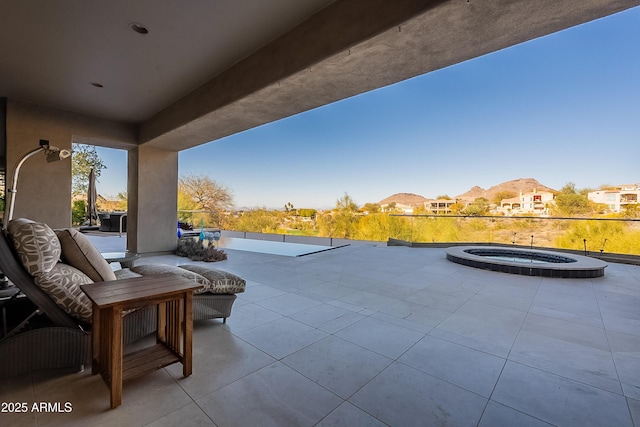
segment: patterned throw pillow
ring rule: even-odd
[[[13,244],[22,263],[26,270],[33,276],[37,276],[51,271],[60,259],[61,253],[60,242],[54,231],[47,225],[22,218],[11,220],[8,227],[8,232],[11,237]]]
[[[63,263],[57,263],[49,272],[41,274],[35,277],[35,283],[44,291],[66,312],[72,316],[87,323],[91,323],[92,319],[92,303],[81,289],[80,285],[94,283],[90,278],[79,270],[73,267]]]
[[[231,273],[220,270],[214,269],[204,266],[192,264],[187,264],[185,265],[181,265],[180,268],[196,273],[203,276],[210,281],[211,285],[196,293],[208,292],[211,293],[230,294],[241,293],[245,291],[246,285],[246,281],[238,276]]]
[[[108,263],[88,238],[78,231],[74,229],[61,229],[55,231],[60,242],[62,253],[62,261],[78,269],[87,275],[95,282],[116,280],[116,276]]]
[[[175,266],[159,264],[150,264],[148,265],[143,265],[131,267],[130,270],[143,276],[163,274],[172,273],[186,278],[192,280],[201,285],[205,288],[210,286],[209,280],[199,274],[185,270]],[[204,292],[200,289],[198,289],[193,292],[198,293]]]

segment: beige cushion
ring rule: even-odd
[[[205,286],[201,292],[229,294],[241,293],[245,291],[246,285],[246,281],[238,276],[228,272],[211,268],[205,266],[194,264],[180,265],[180,268],[196,273],[206,278],[212,284],[207,287]]]
[[[44,291],[66,312],[72,316],[85,322],[90,323],[92,319],[92,303],[81,289],[80,285],[94,283],[90,278],[79,270],[69,265],[62,263],[57,263],[50,271],[41,274],[35,277],[35,283]]]
[[[136,278],[141,277],[143,276],[132,271],[128,268],[118,270],[114,271],[115,275],[118,280],[123,279]]]
[[[33,276],[37,276],[51,271],[60,259],[61,253],[60,242],[54,231],[47,225],[22,218],[11,220],[8,227],[8,232],[18,255],[25,269]]]
[[[62,253],[62,261],[80,270],[95,282],[116,280],[116,276],[108,263],[88,238],[77,230],[73,229],[60,229],[55,231],[60,242]]]
[[[203,288],[211,286],[209,280],[198,274],[175,266],[160,264],[149,264],[147,265],[143,265],[131,267],[130,270],[135,273],[139,274],[143,276],[163,274],[172,273],[190,279],[203,286]],[[200,289],[193,292],[195,293],[204,292]]]

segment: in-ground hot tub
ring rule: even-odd
[[[607,263],[590,257],[543,250],[489,246],[457,246],[445,249],[447,260],[467,266],[520,275],[566,278],[593,278],[603,276]]]

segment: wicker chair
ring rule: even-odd
[[[227,317],[231,316],[231,311],[233,304],[237,297],[234,293],[205,293],[194,295],[191,305],[192,317],[194,321],[199,320],[222,319],[222,323],[227,323]],[[140,268],[151,267],[158,269],[154,272],[145,271],[144,276],[155,274],[171,273],[185,276],[190,279],[194,279],[184,272],[184,268],[171,266],[167,266],[160,264],[153,265],[146,265],[133,267],[134,271],[128,268],[116,271],[116,276],[120,279],[142,276],[142,274],[135,273],[135,270],[140,271]]]
[[[230,316],[233,304],[236,298],[236,294],[208,294],[199,294],[194,296],[192,304],[193,317],[193,321],[219,318],[223,318],[223,323],[226,323],[226,318]]]
[[[8,278],[28,299],[27,309],[18,320],[12,322],[12,330],[0,339],[0,379],[40,369],[82,367],[91,361],[91,325],[71,315],[60,306],[36,283],[34,278],[23,265],[6,234],[0,230],[0,269]],[[180,274],[197,281],[201,280],[209,287],[209,291],[195,295],[193,299],[193,320],[222,318],[224,324],[231,313],[231,309],[236,297],[235,292],[244,292],[245,281],[229,273],[198,266],[183,266],[184,268],[158,265],[138,266],[141,275],[169,272]],[[139,309],[127,314],[123,320],[123,340],[125,344],[132,343],[156,330],[156,311],[154,306]],[[134,271],[128,274],[140,275]],[[116,278],[126,278],[121,275]]]
[[[189,264],[178,266],[159,264],[146,264],[123,269],[116,272],[116,278],[124,278],[168,273],[180,275],[202,284],[204,288],[210,290],[200,293],[194,293],[192,305],[193,321],[221,318],[226,324],[226,318],[230,316],[233,304],[236,299],[236,293],[244,292],[246,283],[242,278],[224,271],[199,265]]]
[[[13,329],[0,340],[0,378],[5,378],[41,369],[64,368],[72,368],[81,369],[91,361],[91,339],[90,326],[72,317],[63,310],[43,291],[34,283],[34,279],[25,269],[17,257],[4,232],[0,231],[0,269],[8,278],[28,298],[27,310],[21,322],[12,325]],[[124,319],[123,326],[124,330],[123,339],[125,343],[131,343],[155,331],[156,313],[152,306],[129,313]]]

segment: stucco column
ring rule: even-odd
[[[147,253],[173,251],[176,246],[178,153],[150,147],[143,145],[128,151],[128,206],[127,229],[127,249],[132,252],[139,253]]]
[[[39,153],[25,161],[19,175],[13,218],[25,217],[37,221],[46,223],[55,228],[71,226],[71,162],[69,158],[48,164],[45,154]],[[70,149],[72,140],[71,129],[58,119],[56,112],[33,105],[9,100],[6,111],[6,189],[11,188],[16,164],[27,153],[38,148],[40,139],[47,139],[53,147]]]

